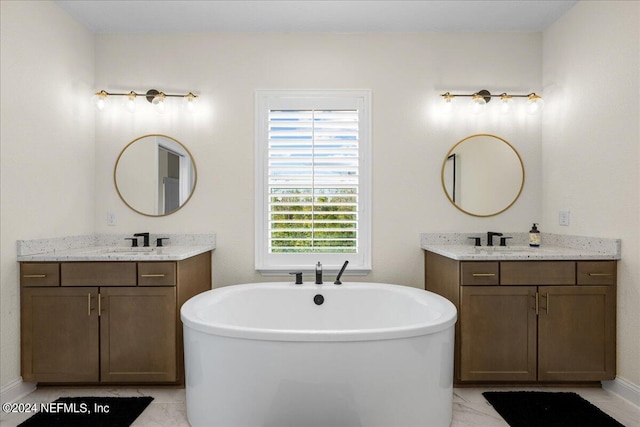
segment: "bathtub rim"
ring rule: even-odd
[[[242,339],[269,341],[298,342],[340,342],[400,339],[432,334],[454,327],[457,320],[457,310],[452,302],[441,296],[429,291],[409,286],[383,283],[363,282],[346,282],[337,289],[345,289],[350,286],[360,286],[364,285],[375,288],[383,288],[394,287],[394,291],[409,294],[423,298],[426,296],[439,307],[441,315],[437,322],[425,322],[393,327],[370,329],[320,330],[302,329],[280,329],[224,325],[217,323],[208,323],[200,319],[192,312],[203,298],[212,298],[211,294],[218,293],[222,294],[232,292],[245,291],[249,288],[284,287],[306,286],[306,289],[321,292],[327,288],[337,286],[332,284],[314,285],[295,285],[290,282],[258,282],[225,286],[207,291],[197,295],[186,301],[180,309],[180,317],[183,323],[183,327],[211,335]]]

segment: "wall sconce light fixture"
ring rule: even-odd
[[[153,88],[143,94],[132,91],[125,93],[110,93],[104,90],[100,90],[94,94],[94,104],[99,111],[104,111],[110,107],[111,101],[110,97],[119,96],[123,97],[123,104],[125,109],[130,112],[134,112],[136,108],[136,101],[138,97],[144,97],[148,102],[152,104],[155,110],[160,113],[164,113],[168,111],[167,98],[182,98],[183,102],[183,106],[185,110],[191,113],[195,112],[198,96],[190,92],[184,95],[180,94],[166,94]]]
[[[458,97],[470,97],[469,108],[472,113],[476,114],[480,114],[485,111],[486,105],[490,102],[492,98],[500,98],[499,111],[504,114],[511,112],[513,102],[513,98],[527,98],[527,112],[530,114],[538,114],[543,108],[544,102],[540,95],[535,93],[523,94],[522,95],[502,93],[498,95],[494,95],[486,90],[481,90],[472,94],[454,94],[447,92],[441,95],[444,105],[444,112],[452,112],[454,99]]]

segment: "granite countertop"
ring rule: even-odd
[[[480,261],[485,260],[592,260],[617,259],[614,254],[605,254],[592,251],[559,247],[546,247],[532,248],[523,246],[491,247],[476,247],[468,245],[424,245],[423,249],[457,260],[476,260]]]
[[[485,246],[475,247],[469,237],[482,236],[482,233],[448,233],[444,234],[425,233],[421,235],[421,248],[455,260],[474,261],[507,260],[621,260],[621,240],[576,236],[553,235],[549,234],[544,236],[540,247],[529,247],[526,243],[527,233],[503,233],[507,236],[513,237],[513,244],[504,247],[498,246],[489,247]]]
[[[201,245],[197,246],[182,246],[138,248],[114,247],[89,247],[69,249],[35,254],[18,256],[18,262],[49,262],[80,261],[176,261],[183,260],[208,251],[215,249],[213,245]]]
[[[197,235],[184,235],[161,235],[164,237],[169,236],[169,242],[175,243],[160,247],[128,247],[123,245],[125,235],[102,235],[76,236],[61,238],[30,240],[18,241],[18,262],[54,262],[77,261],[177,261],[186,259],[216,249],[215,234]]]

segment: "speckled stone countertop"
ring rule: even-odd
[[[506,236],[512,237],[506,247],[496,246],[490,247],[486,246],[486,233],[421,233],[421,248],[455,260],[487,261],[493,260],[621,260],[621,239],[606,239],[589,237],[547,234],[543,234],[541,246],[537,248],[528,247],[528,233],[502,233]],[[475,247],[472,237],[481,237],[483,246]],[[496,245],[499,240],[495,238]]]
[[[17,241],[17,262],[54,262],[77,261],[177,261],[186,259],[215,249],[216,245],[215,234],[160,234],[150,236],[150,242],[154,244],[152,247],[141,247],[133,248],[126,245],[125,237],[131,237],[131,235],[93,235],[46,239],[28,240]],[[170,239],[161,247],[154,246],[156,237],[165,237]]]

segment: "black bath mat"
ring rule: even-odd
[[[17,427],[128,427],[140,415],[153,399],[153,397],[67,397],[57,399],[51,404],[49,412],[40,411]]]
[[[516,392],[486,392],[482,394],[511,427],[625,427],[623,425],[575,393],[557,392],[514,391]]]

